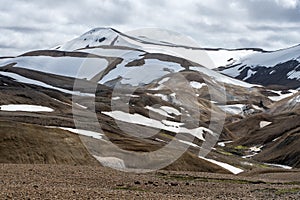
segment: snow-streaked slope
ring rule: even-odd
[[[290,60],[300,60],[300,45],[298,45],[293,47],[276,51],[270,52],[257,52],[245,57],[241,58],[238,62],[240,62],[248,66],[253,67],[257,66],[272,67],[280,63],[282,63],[286,62]]]
[[[99,46],[96,48],[90,48],[82,49],[75,52],[91,53],[89,54],[91,54],[108,57],[116,57],[127,58],[129,54],[131,55],[135,54],[136,55],[141,55],[145,53],[144,51],[137,49],[122,49],[122,47],[111,47],[103,46]]]
[[[223,75],[210,69],[203,67],[192,67],[189,69],[194,70],[200,72],[207,75],[212,78],[221,83],[224,83],[249,88],[256,86],[258,86],[259,85],[255,85],[251,84],[226,76]]]
[[[272,100],[273,101],[279,101],[284,99],[290,97],[298,92],[297,90],[289,90],[288,93],[284,93],[283,95],[282,91],[274,91],[274,90],[272,91],[276,93],[280,96],[269,96],[268,98]]]
[[[180,114],[180,112],[174,108],[169,107],[165,106],[160,107],[158,108],[154,108],[150,106],[148,106],[144,107],[150,111],[154,112],[166,117],[173,118],[175,118],[169,114],[181,115]]]
[[[1,72],[0,70],[0,75],[6,76],[12,78],[18,82],[22,83],[31,84],[39,86],[46,88],[60,91],[64,93],[75,95],[83,96],[87,96],[94,97],[95,95],[96,94],[86,93],[82,93],[78,91],[74,91],[68,90],[61,88],[55,87],[40,81],[35,80],[27,78],[17,74],[8,72]]]
[[[151,119],[139,114],[131,114],[120,111],[113,111],[111,112],[102,112],[102,113],[115,119],[118,120],[129,123],[141,125],[154,128],[156,129],[160,129],[168,131],[175,133],[185,133],[190,134],[199,139],[203,141],[205,141],[204,137],[203,136],[204,132],[209,132],[207,133],[213,134],[213,132],[212,131],[208,129],[203,127],[199,127],[194,129],[188,129],[182,126],[185,125],[182,123],[165,120],[160,121],[153,119]]]
[[[288,89],[296,89],[300,87],[300,45],[298,45],[293,47],[276,51],[268,52],[255,52],[240,59],[234,62],[230,65],[225,68],[218,68],[222,73],[235,78],[246,81],[250,83],[260,84],[266,86],[270,86],[279,85],[283,86]]]
[[[256,53],[256,51],[252,50],[231,50],[221,49],[219,50],[206,50],[206,52],[210,58],[213,62],[216,67],[226,66],[230,65],[246,56]]]
[[[68,57],[61,57],[39,56],[26,56],[24,57],[18,57],[10,59],[6,59],[2,63],[0,59],[0,67],[12,63],[16,63],[15,67],[25,68],[28,69],[47,73],[59,75],[69,77],[73,77],[90,79],[96,74],[100,72],[107,67],[108,63],[107,59],[95,58],[90,58]],[[83,65],[85,68],[84,70],[80,70]]]
[[[145,59],[145,64],[141,66],[131,67],[126,67],[127,62],[123,62],[114,69],[110,71],[107,75],[103,77],[99,83],[103,84],[109,81],[114,80],[120,77],[122,77],[121,83],[124,84],[129,84],[133,86],[137,86],[143,84],[148,84],[155,80],[160,78],[172,72],[176,72],[180,71],[184,69],[183,67],[176,63],[160,61],[155,59],[147,59],[146,61]],[[166,68],[170,69],[171,70],[166,70]]]
[[[0,61],[0,67],[12,64],[16,67],[23,68],[56,75],[90,80],[97,76],[98,80],[92,79],[101,84],[112,86],[118,81],[122,84],[127,84],[133,86],[149,84],[169,74],[180,72],[186,70],[191,70],[200,72],[204,74],[218,82],[249,88],[255,86],[250,84],[222,75],[205,67],[198,66],[197,63],[189,62],[190,59],[197,58],[196,61],[200,60],[198,64],[211,67],[210,61],[204,49],[196,47],[181,46],[176,44],[167,43],[150,38],[138,38],[126,35],[110,28],[96,28],[68,42],[56,49],[63,50],[74,51],[77,53],[94,53],[100,56],[99,58],[91,57],[86,57],[67,56],[63,56],[66,54],[61,54],[58,56],[44,56],[46,55],[22,56]],[[213,49],[209,50],[214,56],[217,61],[217,56],[224,60],[226,56],[235,57],[246,54],[253,53],[255,50],[237,50]],[[144,51],[156,49],[163,49],[165,54],[152,54]],[[202,85],[200,83],[192,82],[190,86],[198,90]],[[114,61],[113,58],[121,60],[116,66],[108,66]],[[172,56],[172,52],[180,57]],[[187,62],[191,66],[187,69]],[[49,54],[54,53],[49,50]],[[149,58],[145,58],[148,54]],[[128,66],[129,62],[132,65]]]

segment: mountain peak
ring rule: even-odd
[[[89,30],[89,31],[74,39],[58,47],[57,49],[61,50],[70,51],[76,50],[84,48],[93,47],[103,45],[108,45],[112,46],[116,43],[118,43],[117,39],[119,38],[120,34],[120,32],[112,28],[108,27],[99,27]]]
[[[114,29],[110,27],[98,27],[94,28],[88,31],[82,35],[81,36],[89,35],[102,34],[106,32],[116,33],[119,34],[120,32],[115,29]]]

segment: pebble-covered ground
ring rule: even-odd
[[[298,170],[292,173],[284,173],[281,175],[277,173],[271,173],[259,175],[253,175],[249,174],[237,176],[218,174],[162,171],[144,174],[129,173],[117,171],[108,168],[87,166],[47,165],[24,165],[0,164],[0,199],[86,199],[299,199],[300,195],[300,174]]]

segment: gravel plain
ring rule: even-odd
[[[247,173],[236,176],[230,175],[195,172],[180,172],[160,171],[142,174],[122,172],[99,166],[44,165],[10,164],[0,164],[0,199],[61,199],[299,199],[300,195],[300,171],[280,172],[267,172],[263,173],[257,172]]]

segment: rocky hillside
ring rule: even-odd
[[[189,52],[202,53],[204,49],[173,44],[146,38],[129,36],[112,29],[101,28],[92,30],[54,49],[28,52],[16,57],[0,59],[0,117],[1,151],[0,162],[20,163],[95,164],[96,160],[103,165],[123,170],[150,170],[162,168],[171,170],[216,172],[237,174],[252,169],[264,167],[299,167],[299,141],[297,124],[291,123],[298,120],[298,92],[293,90],[271,90],[260,85],[251,84],[221,74],[210,69],[212,65],[204,56],[202,61],[165,52],[166,48],[173,51],[185,49]],[[255,48],[241,51],[259,52]],[[225,51],[226,50],[207,50],[215,53]]]

